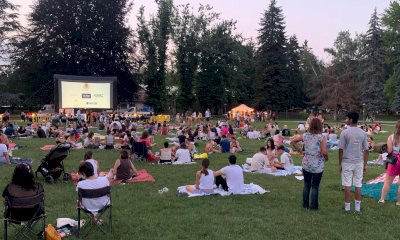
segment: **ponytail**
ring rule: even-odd
[[[205,158],[207,159],[203,159],[202,164],[202,168],[201,173],[205,175],[206,176],[209,174],[207,169],[208,169],[210,163],[209,159]]]

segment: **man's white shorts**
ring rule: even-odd
[[[342,162],[342,171],[341,175],[342,179],[342,185],[346,187],[352,187],[350,186],[358,187],[362,187],[363,171],[363,167],[364,163],[363,162],[359,163],[346,163]]]

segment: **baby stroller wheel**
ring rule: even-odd
[[[66,181],[70,181],[72,179],[70,174],[68,173],[64,173],[63,180]]]
[[[53,177],[49,175],[50,176],[46,176],[45,179],[45,181],[50,184],[53,184],[54,182],[54,178]]]

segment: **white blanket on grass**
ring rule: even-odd
[[[184,165],[191,164],[195,164],[198,163],[194,161],[192,162],[184,162],[176,161],[171,164],[173,165]]]
[[[250,173],[254,173],[267,174],[275,176],[286,176],[298,173],[300,174],[302,170],[302,167],[300,166],[294,166],[293,170],[292,171],[282,170],[277,170],[274,172],[269,168],[265,168],[261,170],[256,172],[252,172],[250,169],[250,165],[248,164],[243,164],[242,166],[243,172]]]
[[[186,186],[182,186],[178,187],[178,193],[182,193],[187,194],[188,197],[196,197],[203,196],[218,195],[222,196],[237,195],[241,195],[258,194],[262,194],[270,192],[256,184],[251,183],[249,184],[244,184],[244,189],[241,193],[237,193],[227,192],[219,188],[216,188],[215,184],[214,186],[214,192],[212,193],[190,193],[186,191]]]

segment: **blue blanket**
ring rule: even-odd
[[[372,184],[364,184],[361,189],[361,195],[371,197],[378,200],[380,199],[381,192],[383,185],[383,184],[381,181],[380,183]],[[390,190],[389,191],[387,195],[385,200],[388,201],[396,201],[397,199],[398,184],[391,184]],[[352,188],[352,191],[354,191],[354,188]]]

